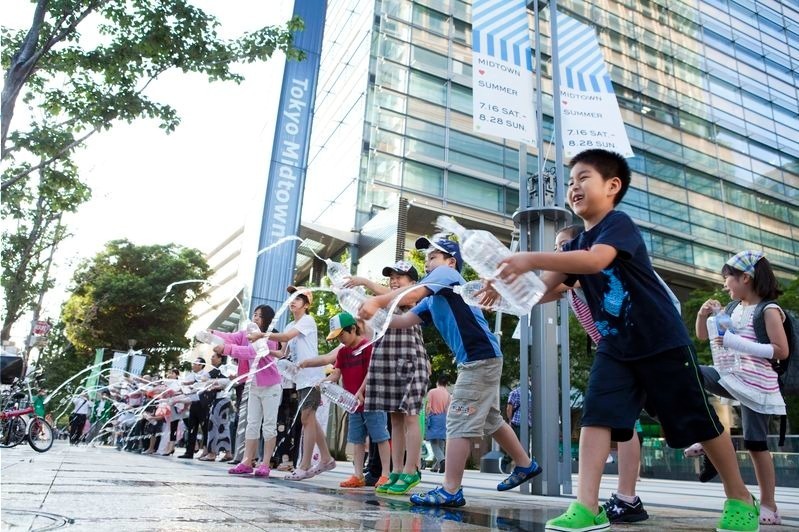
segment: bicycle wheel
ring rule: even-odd
[[[42,453],[50,449],[54,441],[52,429],[48,423],[43,419],[38,417],[34,417],[28,426],[28,442],[35,451]]]
[[[0,447],[5,448],[10,448],[15,446],[22,442],[26,436],[26,429],[24,420],[18,416],[13,418],[5,419],[0,424]]]

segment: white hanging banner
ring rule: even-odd
[[[474,0],[472,9],[473,65],[473,129],[477,132],[530,144],[535,143],[535,117],[533,103],[532,62],[527,10],[525,0]]]
[[[599,148],[616,152],[626,157],[634,156],[624,125],[613,88],[594,30],[572,18],[559,13],[557,19],[558,55],[560,70],[561,122],[562,139],[565,156],[571,157],[587,149]]]

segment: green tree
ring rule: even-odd
[[[7,340],[11,326],[33,305],[36,295],[52,286],[44,274],[50,253],[68,234],[60,223],[61,212],[73,212],[90,197],[90,190],[81,182],[78,169],[72,158],[75,151],[91,136],[122,121],[129,123],[140,118],[154,119],[166,133],[173,131],[180,121],[176,108],[153,99],[146,92],[151,83],[169,71],[204,74],[211,81],[242,82],[243,76],[233,70],[236,64],[268,60],[275,51],[282,51],[290,59],[302,59],[304,54],[292,46],[292,34],[304,27],[301,20],[294,18],[282,27],[268,26],[232,39],[221,39],[217,32],[219,20],[185,0],[158,2],[147,0],[34,0],[31,24],[27,29],[1,27],[0,36],[4,44],[0,57],[5,73],[0,105],[0,156],[2,163],[3,218],[11,222],[2,237],[3,283],[6,303],[1,336]],[[23,126],[12,122],[18,101],[37,113],[26,113]]]
[[[108,242],[105,249],[92,259],[81,264],[75,273],[73,293],[63,306],[62,313],[67,338],[80,353],[88,353],[98,346],[122,350],[128,350],[128,339],[136,339],[138,347],[150,355],[145,370],[154,372],[167,365],[176,365],[180,352],[189,345],[184,335],[192,319],[190,311],[192,305],[203,297],[204,286],[199,284],[178,284],[165,296],[165,288],[172,283],[187,279],[206,279],[211,272],[200,251],[172,244],[166,245],[136,246],[124,239]]]
[[[12,223],[6,224],[3,232],[1,253],[3,265],[0,281],[5,297],[5,308],[0,336],[3,340],[9,340],[11,327],[27,310],[33,308],[38,294],[43,293],[52,288],[52,279],[48,274],[53,251],[68,234],[61,220],[63,212],[75,212],[78,206],[89,198],[89,189],[81,183],[72,179],[75,169],[71,168],[64,172],[52,165],[37,171],[38,182],[30,188],[16,185],[4,191],[1,212],[4,219]]]

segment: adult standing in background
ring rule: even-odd
[[[511,391],[508,397],[506,408],[506,416],[510,425],[517,437],[521,440],[520,432],[521,420],[521,404],[520,387],[518,383]],[[532,389],[528,388],[529,393],[528,398],[528,427],[532,427],[532,410],[533,406],[532,397]],[[523,446],[529,450],[529,441],[526,446],[522,441]]]
[[[85,392],[72,399],[74,408],[70,418],[70,444],[77,445],[80,441],[87,418],[93,405]]]
[[[437,380],[437,386],[428,392],[425,412],[427,421],[426,425],[425,438],[430,442],[433,452],[435,458],[435,462],[430,471],[443,473],[445,469],[446,426],[447,412],[449,408],[451,400],[451,395],[447,388],[448,378],[444,375],[440,375]]]

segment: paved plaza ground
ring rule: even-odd
[[[269,479],[230,477],[225,464],[190,461],[120,452],[112,448],[71,447],[59,440],[47,454],[34,453],[27,445],[2,450],[0,461],[2,468],[2,531],[65,529],[120,532],[135,531],[209,531],[411,530],[415,531],[506,530],[542,531],[546,520],[560,513],[574,497],[545,497],[528,495],[515,491],[501,494],[494,489],[503,476],[469,471],[464,480],[467,506],[456,510],[413,509],[405,497],[376,496],[372,488],[342,490],[337,484],[351,474],[351,465],[341,461],[335,470],[303,482],[282,481],[283,473]],[[635,525],[616,526],[614,530],[713,530],[724,499],[721,484],[644,479],[638,489],[651,516],[648,521]],[[799,529],[799,488],[778,488],[777,499],[784,517],[784,526],[761,527],[764,532]],[[427,489],[439,483],[442,475],[425,471],[420,488]],[[601,496],[605,499],[615,488],[616,478],[608,475],[603,482]]]

